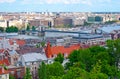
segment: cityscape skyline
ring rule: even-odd
[[[90,0],[35,0],[34,2],[31,0],[20,0],[22,1],[16,0],[0,0],[0,12],[119,12],[120,10],[119,6],[120,4],[119,2],[120,0],[96,0],[98,1]]]

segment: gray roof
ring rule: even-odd
[[[108,26],[104,27],[101,28],[101,26],[99,29],[105,32],[110,33],[115,30],[120,30],[120,26]]]
[[[91,34],[83,34],[85,35],[80,35],[80,40],[81,39],[92,39],[99,38],[103,38],[103,35]],[[79,37],[72,37],[78,39],[79,39]]]
[[[9,52],[10,55],[18,54],[15,50],[12,50],[10,51]]]
[[[25,62],[32,62],[36,61],[47,60],[47,58],[45,54],[37,53],[30,53],[22,55],[23,59],[24,57]]]

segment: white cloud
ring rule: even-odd
[[[0,3],[11,3],[17,1],[15,0],[0,0]]]
[[[90,5],[91,4],[90,0],[45,0],[46,3],[51,4],[85,4]]]
[[[20,3],[25,4],[44,4],[45,2],[45,0],[22,0],[22,2]]]
[[[33,0],[35,1],[31,0],[23,0],[22,3],[27,4],[80,4],[89,5],[93,5],[97,3],[105,3],[103,2],[107,3],[112,1],[110,0]]]

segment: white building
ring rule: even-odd
[[[47,62],[47,58],[45,54],[43,53],[44,54],[38,53],[29,53],[27,54],[21,55],[19,59],[18,60],[19,65],[28,67],[28,69],[29,67],[33,78],[35,79],[37,76],[38,69],[40,64],[41,64],[42,61]]]
[[[11,52],[9,49],[10,59],[11,66],[12,65],[16,65],[19,57],[19,55],[15,50],[11,50]]]
[[[30,67],[34,66],[38,67],[41,62],[43,61],[47,61],[47,58],[45,54],[43,53],[44,54],[38,53],[26,53],[28,54],[21,55],[18,60],[19,61],[19,65]]]
[[[7,21],[5,20],[0,20],[0,27],[7,27]]]

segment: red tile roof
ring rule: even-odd
[[[11,65],[10,64],[10,63],[8,59],[2,59],[4,60],[0,60],[0,65],[4,65],[3,64],[7,66]]]
[[[76,44],[77,45],[72,45],[67,47],[61,46],[56,46],[50,47],[50,44],[48,42],[46,49],[45,49],[47,57],[50,58],[54,55],[56,55],[60,53],[69,55],[73,50],[77,50],[80,49],[80,45]]]
[[[16,39],[10,39],[9,41],[10,45],[13,45],[15,40],[16,42],[19,46],[24,46],[26,42],[24,41],[26,40]]]
[[[16,43],[21,46],[25,45],[25,40],[16,40]]]
[[[3,53],[5,50],[6,49],[0,49],[0,53]]]
[[[49,58],[51,58],[52,54],[50,43],[48,43],[46,49],[45,48],[46,56]]]
[[[62,54],[66,53],[69,54],[74,50],[80,49],[80,45],[74,45],[67,47],[61,46],[57,46],[51,47],[51,49],[53,53],[53,54],[57,54],[62,53]]]

